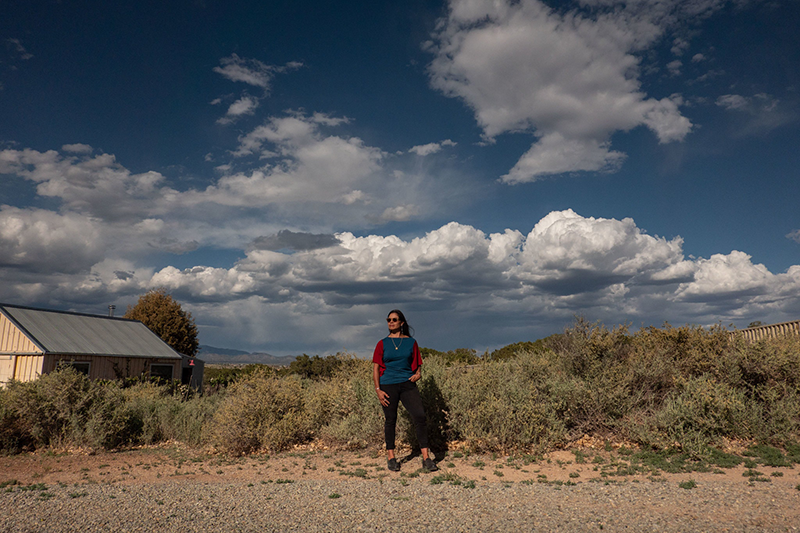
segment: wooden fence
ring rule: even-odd
[[[740,334],[747,340],[752,342],[771,337],[777,337],[791,335],[800,335],[800,320],[787,322],[782,323],[752,327],[741,330],[730,332],[731,337]]]

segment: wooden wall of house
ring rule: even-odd
[[[16,356],[10,355],[0,355],[0,386],[5,383],[9,381],[13,378],[14,368],[16,361]]]
[[[40,376],[43,372],[42,368],[44,362],[45,356],[41,355],[5,355],[0,357],[0,383],[4,383],[11,379],[22,381],[28,381],[33,380]]]
[[[137,357],[103,356],[91,355],[47,355],[44,366],[43,373],[53,372],[60,361],[82,363],[89,362],[89,378],[94,379],[107,379],[112,380],[127,377],[135,377],[149,374],[151,364],[173,365],[173,379],[181,379],[181,360]]]
[[[41,350],[10,321],[3,315],[0,314],[0,353],[7,354],[42,354]]]

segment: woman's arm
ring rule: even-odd
[[[412,350],[412,357],[411,368],[414,373],[409,379],[411,382],[415,382],[421,379],[421,369],[422,363],[421,354],[417,343],[415,340]]]
[[[373,379],[374,385],[378,398],[380,402],[384,407],[389,405],[388,394],[380,389],[380,367],[378,363],[373,363]]]

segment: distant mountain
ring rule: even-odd
[[[199,345],[198,350],[198,357],[203,357],[199,354],[212,354],[219,355],[232,356],[245,355],[251,353],[245,351],[232,349],[222,348],[206,345]]]
[[[263,364],[277,366],[287,366],[296,359],[296,356],[276,356],[266,353],[252,353],[244,351],[217,347],[206,345],[200,345],[197,357],[206,363],[211,364],[233,364],[237,365],[252,364]]]

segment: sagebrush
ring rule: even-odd
[[[445,450],[455,440],[479,451],[546,450],[564,446],[586,434],[631,442],[652,450],[678,449],[693,455],[708,455],[730,439],[794,449],[800,439],[800,337],[789,337],[749,343],[720,327],[671,326],[644,328],[632,334],[625,325],[613,328],[578,320],[562,333],[534,342],[517,343],[479,358],[474,350],[461,349],[444,352],[424,350],[423,378],[418,384],[427,411],[431,447]],[[13,382],[0,391],[0,449],[5,453],[48,447],[79,446],[104,449],[174,440],[193,446],[210,446],[234,454],[283,449],[312,440],[335,446],[362,447],[383,442],[383,415],[371,383],[372,362],[344,354],[325,358],[307,356],[286,371],[254,366],[238,371],[222,371],[203,395],[153,384],[91,381],[70,369],[62,369],[28,383]],[[397,435],[412,447],[416,445],[412,423],[401,415]]]

